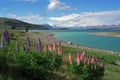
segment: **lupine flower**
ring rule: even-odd
[[[80,59],[82,62],[83,59],[83,55],[81,53],[80,55]]]
[[[91,63],[94,64],[94,57],[91,58]]]
[[[48,49],[51,53],[52,51],[52,45],[50,44],[48,44]]]
[[[76,57],[77,64],[80,65],[80,54],[78,53]]]
[[[104,68],[105,64],[104,60],[103,62],[102,60],[101,67]]]
[[[86,64],[87,60],[86,56],[84,59],[84,64]]]
[[[43,51],[47,51],[47,45],[45,43],[44,46]]]
[[[91,60],[89,56],[87,60],[87,65],[91,64],[90,63],[90,59]]]
[[[54,52],[53,57],[53,61],[57,60],[56,59],[56,54]]]
[[[30,46],[30,42],[29,35],[26,40],[26,44],[29,50]]]
[[[60,46],[58,46],[58,55],[62,55],[62,50]]]
[[[0,48],[4,48],[5,44],[4,43],[4,36],[2,36],[1,45],[0,43]]]
[[[72,63],[72,53],[69,53],[69,61],[71,65]]]
[[[82,52],[82,56],[84,59],[85,55],[85,51]]]
[[[56,41],[54,39],[53,44],[53,51],[56,51]]]
[[[10,39],[9,34],[7,30],[5,30],[4,34],[4,38],[6,42],[10,43]]]
[[[25,49],[25,51],[28,52],[29,50],[29,48],[26,44]]]
[[[16,51],[19,51],[20,50],[18,42],[16,40]]]
[[[39,51],[41,50],[41,44],[40,37],[36,45],[36,50]]]

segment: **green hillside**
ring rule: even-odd
[[[32,29],[37,30],[44,30],[49,29],[41,25],[32,24],[21,21],[16,19],[4,18],[1,17],[0,20],[0,28],[3,29],[11,29],[13,26],[17,29],[25,29],[26,26],[29,26],[29,29],[31,29],[34,30]]]

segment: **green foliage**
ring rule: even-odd
[[[25,28],[25,32],[28,32],[29,28],[29,25],[26,25]]]
[[[96,69],[92,68],[97,64],[91,64],[85,67],[83,63],[82,62],[79,66],[75,63],[72,64],[69,64],[68,66],[68,70],[71,74],[75,74],[79,77],[78,78],[77,80],[101,80],[101,79],[104,74],[104,68],[99,66],[98,65]]]
[[[15,26],[11,26],[11,29],[16,29],[16,27]]]

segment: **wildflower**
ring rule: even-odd
[[[58,46],[58,55],[62,55],[62,50],[60,46]]]
[[[94,64],[94,57],[91,58],[91,63]]]
[[[29,35],[26,40],[27,47],[28,46],[30,46],[30,42]]]
[[[5,46],[4,41],[4,36],[2,36],[1,45],[0,43],[0,48],[4,48],[4,44]]]
[[[53,57],[53,61],[57,60],[56,59],[56,54],[54,52]]]
[[[16,51],[19,51],[20,50],[18,42],[16,40]]]
[[[72,53],[69,53],[69,61],[71,65],[72,63]]]
[[[4,38],[6,42],[10,43],[10,39],[9,34],[7,30],[5,30],[4,34]]]
[[[45,43],[44,46],[43,51],[47,51],[47,45]]]
[[[80,54],[78,53],[76,57],[77,65],[80,65]]]
[[[50,44],[48,44],[48,49],[51,53],[52,51],[52,45]]]
[[[53,44],[53,51],[56,51],[56,41],[54,39]]]
[[[36,45],[36,50],[39,51],[41,50],[41,44],[40,37]]]

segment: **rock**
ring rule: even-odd
[[[66,42],[70,45],[72,45],[72,42]]]
[[[119,61],[115,61],[114,64],[120,66],[120,62]]]

